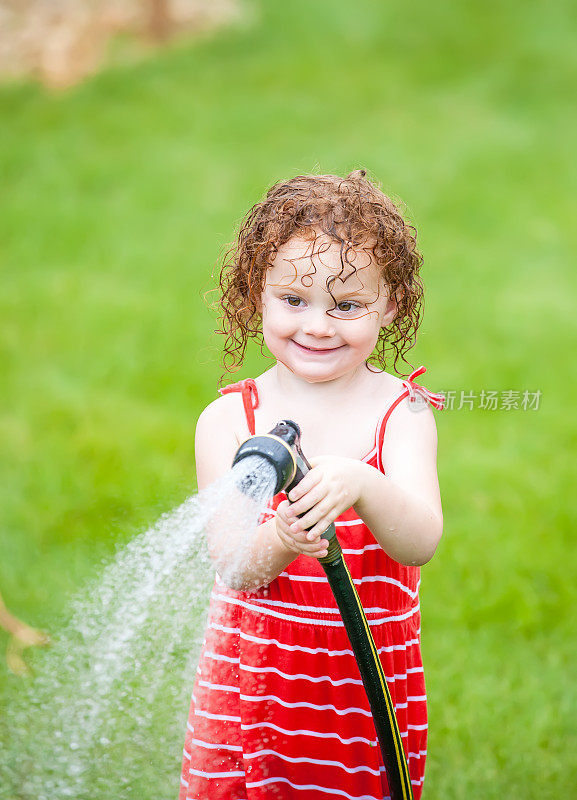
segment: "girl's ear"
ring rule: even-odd
[[[389,296],[382,320],[381,327],[387,327],[394,319],[397,313],[400,300],[400,288],[397,292]]]

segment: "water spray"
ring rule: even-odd
[[[323,534],[329,543],[327,555],[319,560],[324,570],[336,601],[359,668],[371,710],[386,772],[392,800],[413,800],[411,783],[393,703],[371,631],[336,535],[336,529],[333,522]],[[248,456],[258,456],[273,465],[276,475],[274,494],[284,491],[288,494],[311,468],[301,450],[299,425],[290,420],[282,420],[268,434],[251,437],[242,444],[234,457],[233,466]],[[243,491],[248,491],[252,482],[250,472],[239,487]]]

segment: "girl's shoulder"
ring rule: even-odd
[[[197,480],[199,489],[203,489],[220,477],[230,468],[235,454],[239,446],[248,436],[241,397],[234,395],[226,395],[216,399],[207,405],[198,418],[195,433],[195,453]]]
[[[239,445],[246,437],[246,419],[241,392],[233,392],[220,395],[206,406],[198,417],[197,426],[197,435],[204,433],[210,435],[226,435],[229,439],[232,435]]]
[[[383,399],[396,397],[401,394],[404,389],[403,380],[396,376],[383,370],[377,371],[368,370],[368,380],[372,389],[376,395]]]

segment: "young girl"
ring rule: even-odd
[[[270,798],[382,800],[390,795],[372,718],[358,669],[335,602],[318,559],[326,554],[328,541],[321,535],[333,521],[374,637],[395,706],[416,800],[421,796],[426,753],[427,718],[425,688],[420,650],[419,567],[433,556],[442,532],[442,513],[436,469],[436,426],[430,405],[441,408],[444,400],[414,382],[422,367],[404,381],[385,371],[385,354],[392,349],[395,365],[416,340],[422,294],[415,234],[394,205],[360,170],[346,176],[302,176],[277,184],[250,211],[224,264],[221,279],[225,353],[232,365],[241,364],[248,338],[261,335],[276,364],[257,378],[229,386],[201,413],[196,432],[196,458],[199,489],[226,473],[240,444],[251,434],[268,432],[282,418],[294,419],[302,429],[302,447],[313,468],[289,495],[279,494],[248,544],[247,556],[231,575],[220,562],[192,701],[184,752],[180,800],[262,800]]]

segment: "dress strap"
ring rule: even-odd
[[[255,419],[254,410],[258,407],[259,403],[258,393],[255,381],[252,379],[246,379],[237,383],[229,385],[218,390],[221,395],[236,392],[241,392],[247,423],[251,435],[255,435]]]
[[[377,466],[380,471],[383,471],[382,458],[382,449],[387,421],[394,410],[402,400],[409,397],[409,403],[423,406],[427,403],[439,410],[443,409],[445,405],[445,396],[440,393],[435,393],[424,387],[414,382],[415,378],[425,373],[427,368],[421,366],[412,372],[407,379],[402,381],[404,388],[402,392],[392,403],[388,408],[382,417],[377,427],[376,436],[376,448]]]

